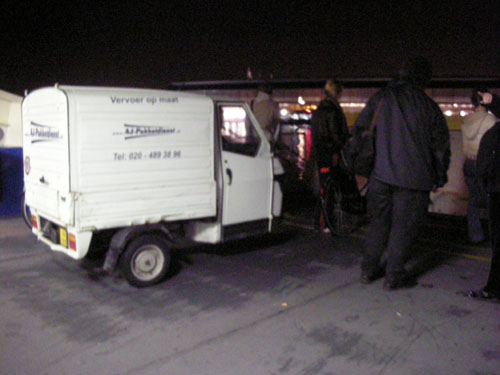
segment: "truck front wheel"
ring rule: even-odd
[[[171,260],[171,252],[169,244],[165,239],[158,235],[142,235],[129,243],[121,257],[120,262],[121,271],[126,280],[132,285],[139,287],[144,287],[154,285],[163,279],[169,269]]]

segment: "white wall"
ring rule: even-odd
[[[17,147],[22,147],[22,137],[21,114],[21,107],[22,97],[17,95],[12,94],[2,90],[0,90],[0,128],[3,132],[3,136],[0,140],[0,147],[10,148]]]

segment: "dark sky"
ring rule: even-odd
[[[59,3],[47,1],[4,1],[0,7],[0,26],[2,34],[0,89],[17,93],[56,83],[86,85],[111,85],[162,88],[172,81],[244,79],[249,66],[255,77],[302,79],[326,78],[330,76],[347,77],[387,77],[395,74],[406,56],[419,54],[430,58],[436,77],[500,77],[500,1],[472,1],[468,5],[458,1],[350,1],[300,2],[289,1],[286,6],[274,1],[171,1],[147,1],[96,1]]]

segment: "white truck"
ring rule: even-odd
[[[275,219],[281,215],[282,193],[278,177],[284,173],[279,161],[273,156],[270,145],[247,104],[240,100],[220,100],[207,96],[174,91],[120,88],[57,86],[35,90],[25,97],[22,104],[23,144],[26,201],[31,210],[34,235],[53,250],[62,252],[75,259],[83,259],[104,241],[107,253],[103,268],[110,272],[117,266],[130,284],[140,287],[152,285],[160,281],[169,269],[172,249],[178,239],[214,244],[233,239],[270,232]]]

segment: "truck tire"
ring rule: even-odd
[[[159,235],[147,234],[138,237],[133,240],[126,246],[125,250],[120,259],[120,268],[123,275],[130,284],[137,287],[145,287],[153,285],[161,281],[165,276],[170,266],[171,260],[171,251],[168,241]]]
[[[30,211],[29,206],[26,205],[25,199],[25,195],[23,194],[21,202],[21,208],[23,216],[23,219],[27,226],[31,229],[32,227],[32,222],[31,215]]]

